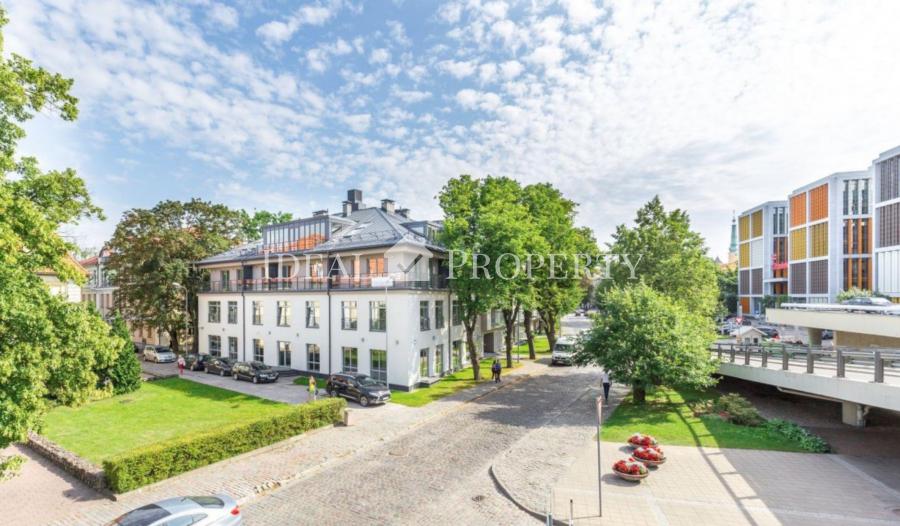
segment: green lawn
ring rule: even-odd
[[[690,404],[718,397],[716,390],[701,391],[659,389],[653,393],[648,393],[646,404],[642,406],[633,404],[630,396],[621,404],[604,424],[601,435],[604,441],[625,443],[630,435],[636,432],[653,435],[664,445],[677,445],[791,451],[803,451],[796,442],[768,431],[763,427],[740,426],[723,420],[716,415],[709,414],[694,417]]]
[[[549,354],[550,352],[548,338],[544,335],[535,335],[534,340],[536,354]],[[527,357],[528,353],[528,346],[526,342],[524,344],[514,347],[513,352],[519,352]]]
[[[412,407],[419,407],[452,394],[462,389],[475,386],[472,367],[468,367],[444,377],[438,382],[429,387],[421,388],[411,392],[397,391],[392,391],[391,402]],[[491,381],[491,359],[483,359],[480,363],[480,372],[482,379],[481,383]],[[520,363],[513,362],[513,368],[519,367]],[[507,371],[504,360],[500,360],[504,365],[504,371]]]
[[[42,434],[66,448],[97,464],[117,454],[142,446],[165,441],[187,433],[215,428],[224,424],[254,419],[289,410],[291,406],[177,378],[145,382],[138,391],[90,403],[77,408],[55,407],[46,417]]]

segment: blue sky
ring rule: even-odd
[[[616,224],[632,220],[636,208],[658,193],[667,206],[685,207],[717,256],[727,251],[731,212],[784,196],[793,189],[835,171],[865,169],[879,152],[900,144],[896,23],[900,16],[900,2],[754,1],[674,2],[562,0],[502,1],[260,2],[248,0],[230,4],[212,1],[150,2],[84,0],[6,2],[11,21],[6,31],[6,46],[74,79],[82,116],[72,125],[42,115],[32,123],[22,151],[38,156],[46,168],[76,167],[110,218],[66,229],[81,245],[101,245],[124,209],[195,196],[247,209],[285,210],[301,216],[319,208],[337,210],[347,188],[360,187],[369,204],[390,196],[419,217],[440,217],[434,197],[448,178],[460,173],[508,175],[527,183],[549,180],[581,204],[579,220],[605,241]]]

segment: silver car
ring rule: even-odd
[[[156,347],[149,345],[143,349],[143,360],[159,363],[170,363],[176,361],[176,356],[168,347]]]
[[[128,512],[110,522],[106,526],[230,526],[242,524],[242,518],[239,507],[234,499],[225,495],[214,496],[190,496],[173,498],[146,505]]]

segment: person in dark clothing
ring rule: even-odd
[[[499,360],[495,359],[492,365],[492,376],[495,383],[499,383],[501,381],[500,379],[502,367]]]
[[[604,370],[601,376],[602,386],[603,384],[603,389],[604,403],[608,403],[609,393],[611,385],[609,374]]]

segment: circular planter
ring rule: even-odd
[[[639,482],[648,476],[649,476],[649,472],[642,474],[636,474],[638,475],[633,474],[625,473],[615,470],[613,470],[617,476],[625,480],[635,482]]]
[[[637,457],[634,459],[642,463],[647,466],[659,466],[665,463],[666,459],[664,458],[658,461],[648,460],[641,459]]]

